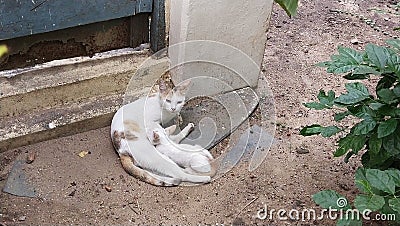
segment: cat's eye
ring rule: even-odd
[[[166,99],[167,104],[168,103],[171,103],[171,100],[170,99]]]
[[[182,101],[178,101],[177,104],[182,104]]]

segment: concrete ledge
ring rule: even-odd
[[[105,97],[98,99],[97,98],[82,104],[76,104],[75,106],[61,107],[43,110],[34,114],[29,114],[16,117],[11,117],[7,120],[2,120],[0,123],[0,127],[5,129],[0,130],[0,152],[1,152],[14,148],[59,137],[66,136],[81,132],[103,127],[109,125],[111,118],[122,102],[122,97],[118,95],[117,96]]]
[[[144,60],[148,57],[148,53],[138,53],[84,62],[79,61],[73,64],[56,66],[23,73],[11,78],[0,78],[0,88],[1,92],[0,99],[0,118],[10,116],[17,116],[29,112],[83,101],[85,99],[100,95],[106,95],[124,92],[127,85],[131,77]]]
[[[87,60],[30,71],[8,78],[0,77],[0,128],[0,152],[10,149],[46,140],[82,132],[107,126],[111,123],[111,119],[116,110],[120,107],[123,101],[123,96],[128,86],[131,100],[147,94],[153,84],[164,72],[169,67],[167,58],[155,59],[149,58],[148,52],[144,51],[98,59]]]

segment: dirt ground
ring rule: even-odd
[[[249,173],[244,162],[228,173],[209,184],[200,186],[164,188],[151,186],[127,175],[121,167],[110,140],[108,127],[68,137],[61,138],[11,150],[0,154],[0,188],[5,185],[8,172],[16,159],[25,159],[27,154],[33,151],[37,152],[36,161],[24,167],[30,181],[38,187],[39,198],[20,198],[1,192],[0,225],[38,225],[75,224],[110,225],[145,224],[151,225],[166,224],[178,224],[182,225],[197,224],[219,225],[223,224],[250,225],[334,225],[335,221],[326,219],[303,221],[299,220],[257,219],[257,212],[266,205],[269,209],[301,210],[306,207],[320,210],[311,199],[312,194],[324,189],[334,189],[351,199],[358,192],[353,181],[353,175],[359,161],[353,158],[348,165],[340,159],[333,158],[334,140],[317,137],[303,137],[298,134],[301,127],[313,123],[321,123],[327,125],[332,118],[332,113],[311,111],[303,107],[302,103],[314,100],[319,89],[342,91],[344,82],[341,77],[325,74],[324,69],[313,66],[318,62],[328,60],[330,55],[335,53],[338,45],[342,45],[361,49],[368,43],[383,44],[390,34],[396,35],[392,28],[400,26],[399,11],[391,10],[388,5],[397,1],[357,0],[314,1],[304,0],[300,5],[298,15],[290,20],[280,8],[275,5],[271,20],[263,67],[268,81],[274,93],[277,122],[275,141],[267,157],[257,170]],[[376,21],[382,31],[375,30],[354,15],[333,12],[338,9],[361,14]],[[382,225],[382,222],[364,221],[365,225]],[[91,151],[83,158],[77,156],[82,151]]]

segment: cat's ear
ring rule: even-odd
[[[182,82],[176,87],[175,87],[177,91],[178,91],[182,94],[185,95],[186,91],[187,91],[191,84],[191,80],[187,79],[189,80],[186,80]]]
[[[167,86],[164,81],[160,81],[159,86],[159,92],[163,94],[165,94],[167,91]]]
[[[153,143],[158,143],[160,141],[160,137],[158,133],[155,131],[153,131],[152,140],[153,138]]]
[[[165,128],[166,133],[169,135],[173,134],[175,131],[177,126],[176,125],[172,125],[172,126]]]

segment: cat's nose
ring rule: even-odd
[[[171,111],[175,111],[177,109],[175,108],[171,108]]]

